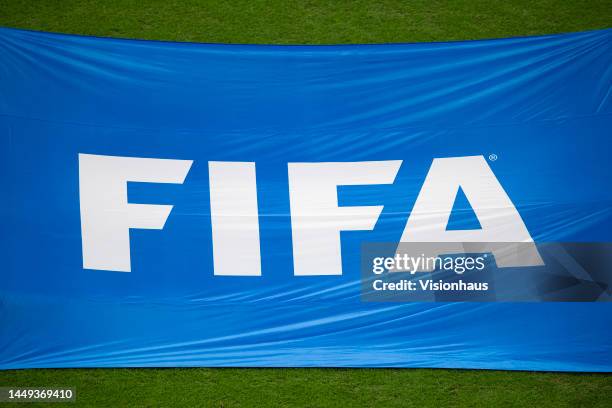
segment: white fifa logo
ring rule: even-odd
[[[453,244],[459,242],[510,242],[533,243],[532,238],[513,203],[482,156],[434,159],[402,234],[401,242],[443,242],[445,253],[461,252]],[[193,161],[79,154],[79,178],[83,263],[85,269],[131,272],[129,228],[162,229],[172,209],[172,205],[131,204],[127,202],[127,181],[183,184]],[[337,186],[392,184],[403,161],[388,161],[299,163],[289,163],[288,167],[294,266],[294,275],[342,275],[340,232],[344,231],[373,230],[384,206],[338,206]],[[210,201],[215,275],[261,276],[261,263],[255,162],[209,162]],[[458,188],[463,190],[481,225],[479,230],[446,230]],[[502,257],[497,262],[499,267],[543,265],[534,243],[520,256]],[[235,262],[237,246],[241,254],[240,262]],[[490,250],[494,255],[497,247],[492,245]]]

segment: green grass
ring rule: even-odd
[[[612,377],[608,375],[448,370],[402,369],[65,369],[61,370],[31,370],[4,372],[0,377],[2,385],[28,386],[76,386],[79,405],[120,406],[218,406],[222,407],[245,406],[370,406],[393,407],[487,406],[514,407],[524,406],[543,407],[609,407],[612,390]]]
[[[148,1],[46,0],[30,1],[0,0],[0,25],[31,29],[103,36],[201,42],[301,44],[437,41],[501,37],[587,30],[612,26],[612,2],[575,0],[507,1],[462,0],[452,1],[292,1],[288,0],[268,1]],[[294,369],[71,369],[67,370],[28,370],[0,372],[0,386],[71,386],[77,388],[78,405],[121,406],[167,406],[171,405],[200,406],[419,406],[524,406],[551,407],[610,406],[612,391],[611,375],[448,370]]]
[[[0,0],[0,25],[61,32],[107,36],[184,41],[246,43],[370,43],[454,40],[565,32],[608,27],[612,25],[612,2],[608,0],[445,0],[380,1],[368,0],[340,0],[314,1],[278,0],[274,1],[248,0],[215,1],[173,0],[124,1],[112,0],[36,0]]]

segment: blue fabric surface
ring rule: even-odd
[[[0,259],[0,368],[164,366],[236,366],[431,367],[579,371],[612,371],[612,302],[471,303],[467,302],[392,303],[363,302],[360,296],[360,247],[363,242],[397,242],[434,158],[496,155],[489,165],[516,207],[534,241],[577,242],[611,242],[612,233],[612,30],[496,40],[442,43],[318,46],[215,45],[92,38],[0,28],[0,179],[5,190],[0,205]],[[131,273],[83,269],[79,191],[79,154],[194,160],[183,184],[128,183],[129,202],[174,205],[162,231],[131,229]],[[338,187],[340,206],[385,205],[373,231],[342,232],[342,276],[294,276],[287,166],[292,162],[352,162],[403,160],[393,184]],[[262,276],[214,276],[208,161],[256,162]],[[454,219],[453,229],[461,229],[461,217]]]

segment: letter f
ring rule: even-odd
[[[189,160],[180,160],[124,157],[86,154],[79,154],[79,181],[83,263],[83,268],[90,269],[124,272],[131,272],[129,228],[150,229],[163,229],[173,205],[128,204],[127,181],[141,182],[182,184],[193,162]]]

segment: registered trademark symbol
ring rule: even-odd
[[[490,161],[496,161],[498,158],[499,157],[495,154],[490,154],[488,157]]]

